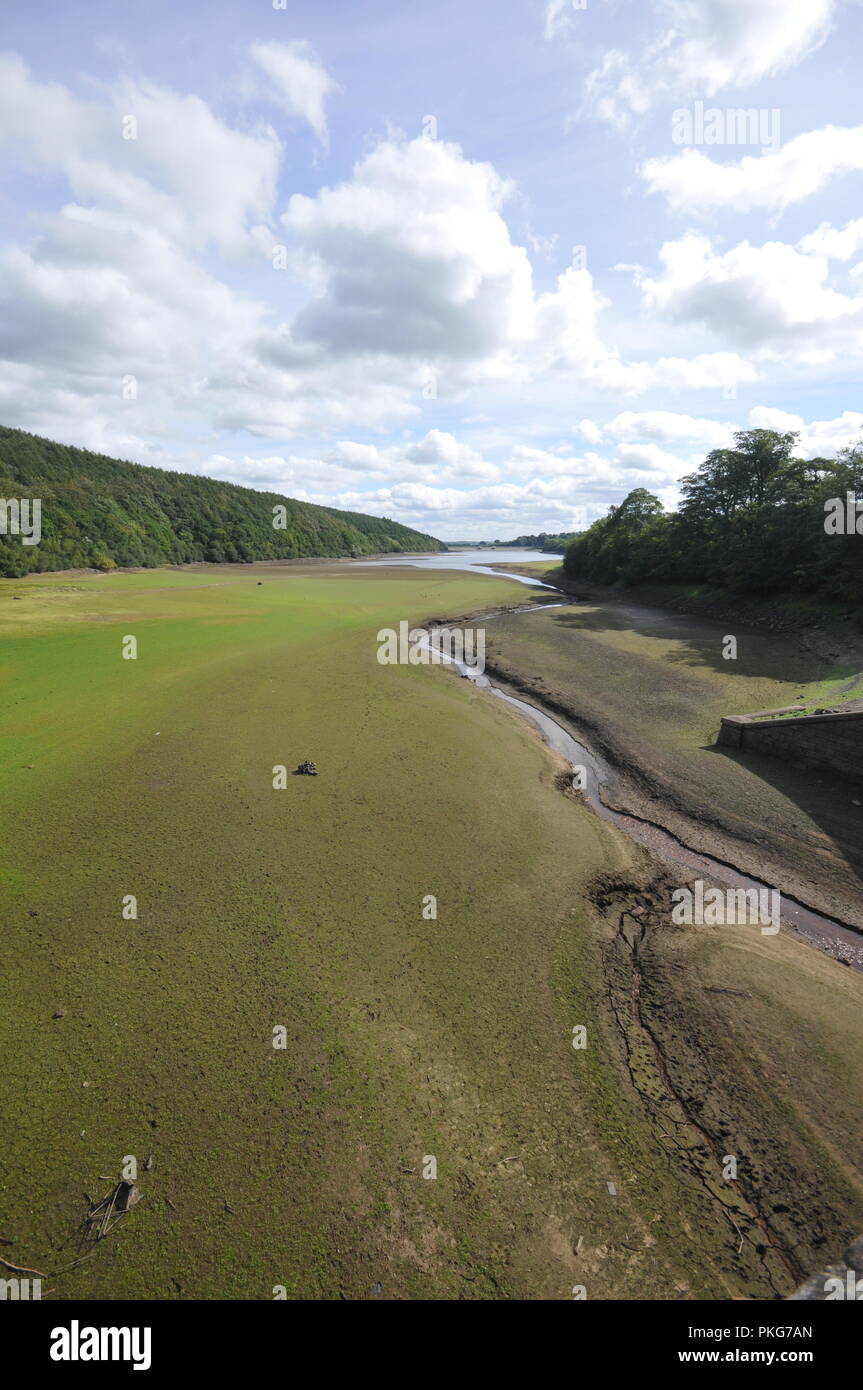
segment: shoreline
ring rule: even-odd
[[[719,622],[734,622],[740,627],[796,638],[802,650],[828,660],[858,661],[863,670],[863,619],[849,612],[835,612],[825,605],[811,605],[793,598],[776,599],[742,595],[736,598],[730,594],[688,596],[669,585],[620,587],[603,585],[565,577],[562,564],[543,574],[541,579],[577,602],[643,607]]]
[[[503,695],[535,709],[584,747],[592,758],[601,760],[610,776],[610,786],[597,785],[595,813],[606,817],[666,866],[674,860],[657,845],[647,844],[642,836],[633,835],[621,821],[634,821],[674,843],[685,855],[710,861],[720,870],[720,881],[727,881],[728,872],[740,880],[741,888],[754,882],[779,891],[784,902],[801,911],[804,926],[783,920],[783,927],[802,940],[852,968],[863,971],[863,910],[856,921],[838,914],[829,902],[829,889],[815,896],[798,890],[790,864],[779,864],[780,878],[792,882],[792,891],[770,881],[771,877],[760,864],[732,859],[712,833],[704,807],[696,807],[697,817],[681,812],[684,823],[707,841],[706,847],[693,844],[691,835],[670,824],[675,815],[648,769],[622,764],[614,749],[613,730],[578,719],[578,715],[545,694],[539,694],[520,673],[487,660],[483,672]],[[501,607],[495,610],[447,619],[428,619],[425,629],[532,611],[550,605],[539,602],[532,606]],[[652,815],[633,805],[626,786],[634,780],[642,784],[651,802]],[[806,930],[806,917],[823,921],[822,931],[838,930],[824,940],[818,941],[819,927],[810,923]],[[845,935],[849,961],[835,948]]]
[[[108,570],[93,568],[74,568],[59,570],[33,570],[21,576],[0,576],[0,582],[11,583],[20,583],[28,580],[53,576],[70,578],[79,577],[110,578],[117,575],[129,574],[215,570],[241,573],[262,568],[272,568],[289,566],[351,564],[392,559],[428,558],[429,556],[447,553],[442,551],[406,552],[399,551],[363,555],[317,556],[265,559],[243,562],[217,562],[201,561],[153,566],[114,567]]]

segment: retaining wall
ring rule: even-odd
[[[795,718],[779,719],[766,717],[802,707],[792,706],[785,709],[722,718],[717,744],[763,754],[831,773],[851,782],[863,783],[863,712],[799,716]]]

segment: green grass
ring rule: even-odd
[[[796,718],[815,713],[823,709],[831,709],[863,698],[863,675],[850,666],[834,667],[821,681],[807,687],[804,700],[798,701],[802,708],[774,717],[783,719]]]
[[[269,1297],[277,1283],[301,1297],[366,1297],[379,1280],[386,1296],[569,1296],[572,1256],[548,1249],[547,1203],[559,1200],[558,1222],[569,1223],[570,1155],[582,1126],[547,965],[558,926],[585,876],[600,863],[603,832],[581,811],[561,816],[549,758],[510,713],[443,671],[377,665],[377,628],[435,613],[468,611],[521,597],[509,581],[416,571],[343,573],[320,569],[267,571],[262,582],[231,570],[16,582],[2,592],[3,688],[2,850],[4,1031],[3,1113],[6,1117],[3,1230],[27,1264],[53,1271],[79,1254],[75,1226],[128,1154],[155,1163],[140,1179],[143,1201],[95,1258],[53,1281],[60,1295],[147,1298]],[[316,759],[321,775],[272,789],[272,768]],[[438,1180],[419,1177],[423,1154],[437,1155]],[[422,920],[421,898],[438,896],[438,922]],[[121,638],[137,636],[138,660],[121,659]],[[137,895],[139,920],[122,920],[125,894]],[[287,1051],[271,1047],[275,1024],[288,1027]],[[579,854],[561,873],[575,825]]]
[[[378,628],[522,601],[524,592],[506,579],[406,569],[350,571],[318,566],[246,571],[216,567],[87,578],[45,576],[0,587],[2,739],[0,875],[4,1150],[0,1223],[7,1259],[52,1273],[85,1252],[77,1228],[129,1155],[137,1156],[143,1200],[87,1262],[47,1280],[55,1298],[270,1298],[279,1284],[294,1298],[395,1298],[566,1298],[582,1283],[591,1299],[768,1294],[758,1270],[734,1266],[735,1234],[659,1147],[652,1119],[631,1087],[613,1014],[608,924],[589,897],[596,876],[615,871],[636,893],[650,866],[625,838],[555,787],[556,761],[513,711],[445,671],[376,663]],[[768,1000],[775,1052],[764,1061],[769,1088],[780,1060],[801,1106],[801,1138],[776,1140],[779,1167],[789,1152],[809,1179],[825,1156],[811,1132],[813,1108],[860,1132],[860,978],[784,939],[777,947],[784,1012]],[[734,1048],[704,1038],[731,1132],[758,1115],[757,1084],[736,1085]],[[856,1200],[829,1167],[825,1200],[837,1210],[829,1235],[854,1223]],[[272,767],[309,758],[321,774],[272,788]],[[723,939],[702,965],[697,936],[686,970],[723,972],[730,960]],[[686,1075],[700,1067],[671,1026],[667,1051]],[[573,1023],[587,1022],[597,1050],[577,1055],[570,1044]],[[694,1036],[703,1021],[696,990],[681,1031]],[[121,639],[137,636],[138,660],[121,659]],[[424,895],[437,896],[438,920],[423,920]],[[126,894],[138,897],[138,920],[121,917]],[[437,1157],[437,1180],[420,1176],[425,1155]],[[812,1038],[817,1075],[795,1041]],[[272,1049],[273,1026],[287,1028],[287,1049]],[[828,1018],[823,1000],[842,999]]]

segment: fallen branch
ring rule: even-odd
[[[94,1257],[97,1252],[93,1251],[78,1258],[69,1264],[56,1271],[51,1272],[50,1277],[56,1277],[72,1269],[84,1261]]]
[[[46,1278],[47,1276],[41,1272],[36,1270],[17,1266],[0,1257],[0,1263],[6,1268],[16,1273],[33,1275],[40,1278]]]

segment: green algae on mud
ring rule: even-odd
[[[365,1297],[378,1281],[391,1296],[565,1296],[574,1278],[564,1191],[582,1127],[545,964],[561,917],[600,858],[600,832],[583,816],[578,867],[559,873],[572,828],[562,829],[549,761],[539,743],[525,750],[520,722],[444,672],[376,663],[378,628],[512,600],[512,582],[447,573],[283,569],[263,577],[215,567],[203,576],[162,571],[57,585],[15,582],[24,600],[4,607],[3,848],[5,1035],[2,1104],[7,1130],[3,1222],[34,1267],[56,1270],[80,1254],[77,1228],[104,1174],[117,1173],[126,1154],[155,1161],[139,1178],[144,1200],[97,1256],[56,1280],[60,1296],[153,1298],[270,1297],[277,1284],[302,1297]],[[273,790],[272,768],[315,758],[322,775]],[[438,1181],[421,1179],[422,1157],[438,1156]],[[437,895],[438,921],[422,919],[422,898]],[[138,660],[121,659],[121,639],[137,636]],[[138,920],[123,920],[125,896],[137,897]],[[272,1048],[274,1026],[287,1028],[287,1049]]]
[[[377,630],[443,613],[479,611],[524,597],[506,579],[406,569],[275,568],[265,571],[213,566],[195,573],[160,571],[95,579],[12,581],[0,596],[3,678],[0,882],[7,928],[2,944],[4,1065],[0,1093],[6,1133],[1,1216],[22,1263],[53,1272],[82,1253],[78,1224],[128,1154],[154,1163],[138,1177],[143,1200],[91,1260],[51,1280],[60,1298],[271,1298],[279,1285],[296,1298],[404,1298],[568,1298],[578,1285],[592,1298],[771,1296],[771,1284],[756,1261],[735,1261],[736,1232],[662,1148],[650,1102],[632,1084],[615,991],[614,933],[595,885],[612,874],[634,906],[654,870],[643,853],[556,786],[557,762],[516,713],[443,670],[377,664]],[[645,979],[645,1022],[662,1029],[669,1068],[698,1077],[699,1058],[680,1044],[679,1012],[715,1068],[713,1106],[733,1146],[757,1124],[757,1079],[736,1084],[732,1048],[710,1040],[716,1014],[660,985],[678,963],[721,979],[733,961],[767,997],[768,1022],[725,1016],[744,1054],[755,1049],[769,1079],[778,1069],[761,1034],[768,1028],[802,1115],[780,1114],[776,1156],[793,1154],[795,1179],[782,1188],[801,1262],[816,1257],[799,1188],[820,1173],[831,1221],[812,1222],[812,1238],[855,1232],[857,1164],[826,1125],[824,1144],[812,1131],[815,1108],[852,1126],[859,1113],[859,1067],[818,1012],[840,967],[822,961],[814,1015],[791,948],[783,942],[778,977],[740,941],[660,931],[650,949],[680,954]],[[843,978],[839,1033],[859,1029],[860,982]],[[322,775],[273,789],[272,769],[311,757]],[[598,1045],[580,1055],[570,1046],[574,1024],[585,1022]],[[121,638],[138,637],[138,661],[121,660]],[[122,918],[125,896],[137,897],[138,919]],[[421,912],[427,894],[437,897],[436,921]],[[421,1176],[427,1155],[437,1158],[437,1179]],[[273,1028],[285,1028],[286,1048],[273,1049]],[[816,1077],[800,1075],[815,1055]]]

